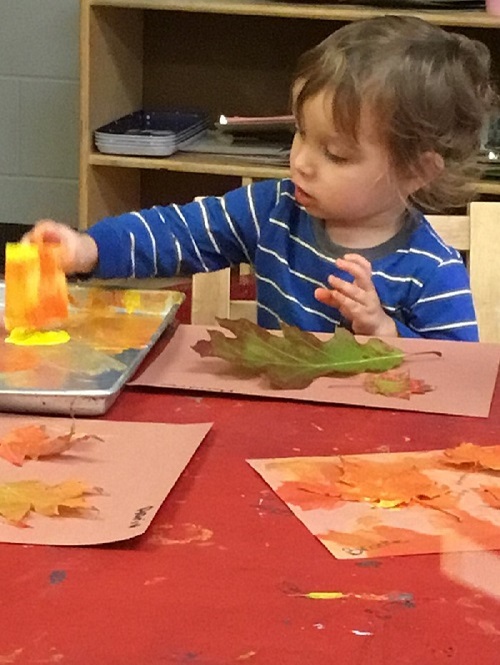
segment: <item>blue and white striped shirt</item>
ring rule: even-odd
[[[332,332],[338,324],[348,326],[338,311],[317,301],[314,296],[315,287],[326,286],[330,273],[352,281],[352,277],[336,267],[336,259],[349,250],[334,245],[328,238],[321,222],[313,218],[294,199],[294,184],[288,179],[262,181],[232,191],[221,197],[209,197],[184,205],[159,206],[102,220],[87,231],[98,244],[99,262],[94,274],[100,278],[170,276],[215,270],[243,262],[253,264],[256,276],[259,325],[270,329],[279,327],[280,319],[305,330]],[[400,336],[477,341],[478,332],[467,272],[458,252],[444,243],[423,216],[416,212],[397,236],[379,247],[355,251],[371,260],[374,283],[384,309],[395,320]]]

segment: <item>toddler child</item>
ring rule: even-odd
[[[420,210],[441,210],[466,204],[481,133],[494,97],[490,83],[489,54],[485,45],[415,18],[388,15],[347,24],[301,57],[292,90],[296,130],[290,155],[290,178],[258,182],[217,197],[209,197],[184,205],[160,206],[101,220],[83,234],[49,220],[39,222],[26,238],[60,241],[64,248],[66,273],[89,273],[98,278],[168,276],[216,270],[246,261],[254,267],[257,287],[258,323],[267,328],[278,328],[280,320],[310,331],[333,331],[338,324],[362,335],[417,337],[476,341],[478,333],[468,276],[460,255],[437,235]]]

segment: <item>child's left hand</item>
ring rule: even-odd
[[[317,288],[314,295],[319,301],[338,309],[345,318],[352,322],[352,328],[354,333],[366,335],[393,336],[398,335],[394,320],[386,314],[382,307],[371,277],[371,263],[359,254],[346,254],[343,258],[337,260],[337,266],[352,275],[354,279],[353,284],[332,275],[328,279],[329,285],[333,288]]]

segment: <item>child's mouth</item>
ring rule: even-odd
[[[309,205],[312,202],[313,198],[298,186],[296,184],[295,189],[295,198],[298,203],[305,206]]]

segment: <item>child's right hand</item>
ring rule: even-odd
[[[96,243],[89,235],[79,232],[64,224],[56,222],[52,220],[39,220],[32,230],[24,235],[21,241],[34,243],[49,242],[59,243],[62,249],[61,256],[61,267],[67,273],[86,273],[91,272],[96,265],[98,260],[98,251]]]

